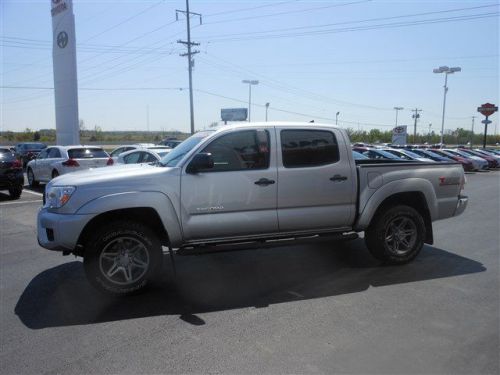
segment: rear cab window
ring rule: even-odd
[[[77,148],[68,150],[68,154],[69,158],[74,159],[85,159],[100,158],[104,158],[108,157],[108,154],[101,148],[86,147],[84,148]]]
[[[284,168],[315,167],[334,163],[339,161],[339,147],[334,133],[330,131],[326,130],[289,129],[280,131],[282,159]]]

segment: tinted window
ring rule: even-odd
[[[110,156],[113,156],[111,157],[117,156],[121,153],[125,151],[125,148],[123,147],[121,147],[117,149],[112,152],[111,152]]]
[[[59,149],[55,148],[50,148],[52,149],[47,149],[49,150],[48,154],[48,158],[59,158],[61,157],[61,153],[60,153]]]
[[[246,131],[241,131],[221,136],[208,145],[202,152],[211,153],[214,160],[214,167],[209,171],[232,171],[252,169],[267,169],[269,166],[269,136],[267,131],[259,130],[250,130]]]
[[[127,155],[123,158],[125,163],[128,164],[132,164],[139,163],[140,158],[141,160],[142,153],[140,152],[134,152],[128,155]]]
[[[288,168],[301,167],[310,167],[334,163],[339,160],[339,156],[338,145],[334,134],[330,131],[312,130],[283,130],[281,133],[281,143],[282,149],[283,165]]]
[[[46,148],[45,150],[41,151],[37,156],[36,158],[39,159],[43,159],[47,158],[48,152]]]
[[[169,167],[175,167],[184,156],[190,151],[207,136],[213,133],[213,131],[203,131],[194,134],[183,142],[171,152],[161,159],[161,165]]]
[[[142,161],[144,163],[156,162],[157,160],[157,158],[153,155],[148,153],[144,153],[144,155]]]
[[[108,155],[103,149],[99,148],[77,148],[79,149],[74,149],[68,150],[68,154],[69,158],[75,159],[92,158],[101,158],[108,157]]]

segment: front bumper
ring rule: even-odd
[[[459,196],[459,197],[455,211],[453,216],[457,216],[463,213],[467,206],[468,202],[468,197],[466,196]]]
[[[76,247],[78,239],[86,225],[95,215],[57,214],[59,213],[50,212],[45,208],[41,208],[38,213],[37,220],[37,238],[39,245],[49,250],[62,251],[73,251]]]

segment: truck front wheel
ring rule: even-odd
[[[393,264],[402,264],[407,263],[414,259],[422,249],[424,242],[426,229],[424,221],[420,213],[413,208],[408,206],[400,205],[386,209],[374,217],[370,226],[365,232],[365,241],[369,250],[374,257],[385,262]]]
[[[162,261],[162,254],[161,245],[156,235],[148,228],[140,223],[128,221],[115,221],[105,226],[94,235],[86,247],[84,257],[84,269],[89,282],[97,289],[107,294],[118,295],[127,295],[135,293],[143,289],[148,285],[161,269]]]

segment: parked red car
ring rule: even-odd
[[[470,172],[474,171],[474,167],[472,162],[471,161],[464,158],[447,152],[439,149],[433,149],[435,148],[431,149],[429,149],[433,152],[445,157],[450,158],[462,164],[464,171],[468,171]]]
[[[462,148],[460,148],[461,151],[472,156],[476,156],[486,160],[487,162],[488,160],[488,167],[491,168],[496,168],[500,167],[498,162],[494,157],[483,154],[473,150]]]

